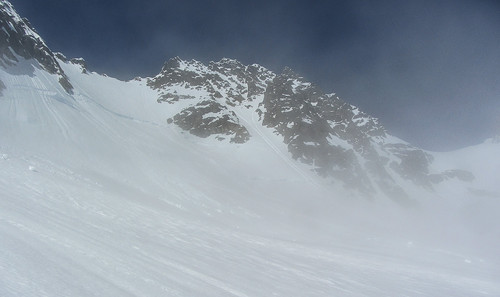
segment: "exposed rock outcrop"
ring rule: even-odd
[[[36,60],[41,68],[50,73],[58,76],[61,86],[71,95],[73,91],[73,87],[57,61],[54,54],[32,27],[28,20],[20,17],[8,1],[0,1],[0,67],[6,68],[14,65],[18,63],[20,58],[28,60]]]

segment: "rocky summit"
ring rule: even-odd
[[[148,80],[146,84],[158,92],[157,103],[176,105],[180,111],[172,117],[168,119],[168,123],[174,124],[196,136],[203,137],[211,136],[223,141],[227,136],[233,143],[245,143],[252,137],[245,123],[237,114],[243,110],[253,113],[261,125],[273,129],[274,133],[281,137],[293,159],[309,165],[311,169],[320,175],[334,182],[340,182],[347,187],[368,195],[374,192],[381,192],[399,201],[404,201],[406,196],[405,192],[400,184],[401,180],[432,190],[433,185],[446,177],[459,178],[463,175],[451,175],[447,173],[431,173],[429,167],[432,162],[432,155],[390,135],[377,119],[370,116],[344,101],[334,94],[327,94],[314,84],[287,68],[278,75],[259,65],[244,65],[233,59],[223,59],[218,62],[211,62],[207,65],[195,60],[185,61],[177,57],[167,61],[158,75]]]

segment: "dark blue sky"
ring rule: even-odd
[[[258,63],[276,72],[287,66],[319,85],[327,92],[335,92],[348,102],[379,118],[391,133],[415,145],[432,150],[447,150],[477,143],[500,132],[500,2],[495,0],[387,1],[352,0],[348,1],[286,1],[240,1],[234,0],[204,1],[185,0],[181,1],[157,0],[142,1],[78,0],[11,0],[19,13],[28,18],[53,51],[61,51],[69,57],[84,57],[91,69],[124,79],[140,76],[153,76],[160,70],[164,61],[174,56],[206,62],[224,57],[236,58],[246,64]]]

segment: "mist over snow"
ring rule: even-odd
[[[289,68],[277,73],[262,66],[228,59],[208,63],[173,58],[148,77],[124,81],[92,71],[84,60],[52,52],[7,1],[0,1],[0,297],[8,296],[475,296],[500,296],[500,225],[498,221],[500,209],[500,138],[492,137],[482,143],[449,152],[429,152],[396,137],[370,115],[333,94],[329,94]],[[363,12],[377,14],[377,9]]]
[[[498,246],[498,187],[492,178],[483,180],[480,172],[489,167],[494,173],[499,164],[497,143],[489,143],[450,155],[436,156],[444,168],[461,163],[476,174],[479,183],[466,186],[485,186],[473,196],[460,182],[444,185],[439,194],[421,191],[418,206],[404,208],[382,197],[360,198],[340,187],[332,185],[289,157],[281,141],[264,128],[259,128],[264,138],[254,137],[249,143],[232,145],[213,139],[201,139],[166,124],[160,115],[167,105],[159,105],[153,100],[135,101],[152,95],[141,81],[123,82],[95,74],[79,75],[80,69],[73,65],[62,65],[75,87],[75,97],[68,96],[52,76],[36,69],[34,76],[9,76],[2,69],[2,79],[8,87],[1,101],[0,186],[1,249],[0,292],[2,296],[193,296],[304,296],[378,296],[383,295],[428,296],[494,296],[500,293]]]

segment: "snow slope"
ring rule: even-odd
[[[477,146],[446,154],[427,153],[385,133],[376,120],[332,95],[327,95],[286,68],[279,76],[258,65],[246,66],[230,58],[206,65],[196,61],[169,60],[156,77],[124,82],[88,71],[84,59],[70,59],[52,52],[25,19],[20,17],[8,1],[0,0],[0,229],[0,296],[15,296],[500,296],[499,223],[499,187],[496,179],[500,166],[499,141],[492,140]],[[345,188],[336,181],[340,180],[364,182],[365,195]],[[393,202],[402,193],[415,202],[405,208]],[[322,178],[313,171],[334,173],[336,178]],[[327,167],[316,162],[327,156]],[[392,200],[381,193],[392,194]]]
[[[420,208],[403,209],[381,198],[373,202],[356,199],[351,192],[327,183],[306,166],[291,159],[283,142],[270,129],[254,124],[251,114],[240,113],[254,137],[242,145],[195,137],[165,122],[165,114],[172,112],[168,104],[156,104],[156,96],[143,80],[124,82],[93,73],[82,74],[78,65],[60,62],[74,88],[72,97],[58,83],[58,76],[36,68],[33,75],[13,75],[0,68],[1,81],[6,85],[0,103],[0,296],[404,296],[500,296],[500,262],[498,255],[498,223],[485,228],[484,224],[496,222],[496,217],[485,218],[479,226],[476,219],[488,208],[490,214],[498,214],[498,196],[490,197],[489,204],[475,205],[479,214],[463,218],[464,201],[476,197],[475,192],[455,203],[447,194],[456,195],[453,180],[442,184],[442,190],[424,200]],[[451,154],[435,155],[438,167],[446,168],[458,159],[477,176],[471,187],[483,185],[482,167],[493,162],[483,157],[498,152],[498,144],[490,143]],[[487,190],[498,194],[498,187]]]

